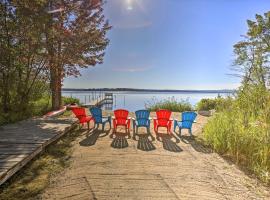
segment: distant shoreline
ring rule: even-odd
[[[80,92],[86,92],[90,91],[91,92],[95,91],[104,92],[124,92],[122,91],[131,92],[166,92],[170,93],[171,92],[175,93],[179,92],[184,93],[232,93],[236,91],[234,90],[225,89],[219,90],[181,90],[163,89],[146,89],[128,88],[87,88],[89,89],[83,88],[63,88],[62,91],[67,92],[71,91]]]

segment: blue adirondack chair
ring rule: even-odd
[[[99,124],[102,124],[102,131],[104,131],[105,124],[108,123],[109,123],[110,127],[111,130],[111,116],[103,117],[102,114],[102,110],[100,108],[96,107],[92,107],[89,109],[91,114],[94,119],[95,123],[95,128],[97,124],[97,129],[99,126]]]
[[[179,133],[181,137],[181,130],[184,129],[188,129],[191,136],[192,134],[192,124],[196,122],[195,121],[197,114],[194,112],[183,112],[182,115],[182,120],[180,121],[174,120],[174,133],[177,126],[179,127]]]
[[[147,129],[148,134],[150,134],[150,120],[149,115],[150,117],[150,112],[147,110],[139,110],[135,112],[136,118],[135,120],[133,117],[133,126],[135,134],[139,133],[138,132],[138,128],[141,127],[146,127]]]

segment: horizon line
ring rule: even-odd
[[[101,88],[62,88],[62,90],[118,90],[135,91],[167,91],[233,91],[237,90],[237,88],[233,89],[152,89],[146,88],[148,89],[138,88],[121,88],[115,87],[113,88],[103,87]]]

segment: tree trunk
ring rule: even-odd
[[[52,99],[52,109],[55,110],[59,110],[61,107],[62,102],[61,101],[61,75],[57,67],[52,67],[50,71],[51,80],[50,85],[51,85]]]

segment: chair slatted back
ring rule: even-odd
[[[138,125],[139,126],[149,126],[149,120],[150,112],[147,110],[139,110],[135,112],[136,118]]]
[[[90,110],[90,112],[94,119],[96,123],[102,123],[102,112],[101,108],[96,107],[92,107],[88,110]]]
[[[72,111],[78,119],[80,119],[84,117],[86,117],[86,113],[84,108],[76,107],[77,108],[73,108]]]
[[[160,110],[156,111],[156,114],[158,122],[160,125],[166,125],[170,119],[171,115],[172,112],[168,110]]]
[[[117,122],[117,124],[126,124],[128,117],[129,111],[123,109],[119,109],[114,111],[115,119]]]
[[[194,112],[183,112],[182,115],[182,127],[185,128],[191,128],[193,123],[196,118],[197,114]]]

